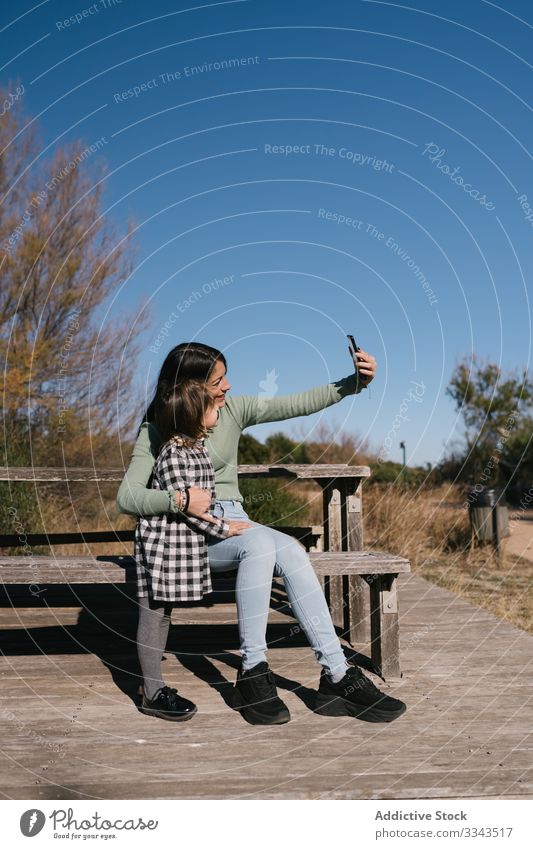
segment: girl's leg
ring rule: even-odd
[[[164,686],[161,674],[161,659],[167,641],[172,607],[172,603],[154,600],[146,597],[138,597],[139,607],[139,615],[137,633],[137,649],[143,677],[145,697],[152,700],[158,689]]]

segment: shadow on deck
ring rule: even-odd
[[[0,791],[5,799],[321,798],[325,799],[438,798],[531,798],[532,780],[530,724],[524,707],[530,699],[531,636],[413,574],[400,577],[401,631],[403,679],[393,684],[375,683],[407,702],[408,712],[391,725],[377,725],[350,718],[325,718],[312,712],[320,669],[279,588],[274,588],[268,632],[269,658],[280,694],[291,710],[292,722],[274,728],[250,726],[229,706],[229,697],[239,663],[236,611],[231,591],[221,592],[213,605],[191,604],[175,607],[163,668],[164,681],[198,704],[198,714],[189,722],[176,724],[145,716],[136,709],[140,673],[135,646],[137,606],[131,591],[123,587],[42,585],[43,593],[31,597],[26,586],[6,588],[1,607],[2,751]],[[358,654],[345,645],[346,655],[368,669],[369,645],[360,645]]]

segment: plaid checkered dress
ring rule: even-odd
[[[138,596],[149,596],[155,600],[168,601],[185,601],[198,600],[212,590],[206,534],[221,538],[228,537],[229,525],[220,519],[216,518],[216,524],[182,513],[168,513],[154,516],[138,516],[135,532],[134,554],[136,562]],[[193,486],[211,490],[211,505],[207,512],[211,513],[215,500],[215,487],[214,470],[202,437],[196,441],[193,447],[187,447],[179,435],[162,444],[149,483],[150,488],[184,492],[186,488]]]

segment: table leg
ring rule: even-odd
[[[364,643],[368,640],[370,631],[370,596],[366,582],[362,576],[351,575],[345,579],[346,589],[345,593],[347,638],[352,645],[356,643]],[[345,516],[346,530],[346,550],[353,551],[361,551],[363,547],[362,485],[362,479],[345,479],[344,491],[343,508]]]
[[[363,549],[362,500],[362,479],[337,478],[323,483],[324,551],[357,551]],[[334,625],[342,630],[343,635],[351,645],[360,642],[366,642],[368,638],[370,613],[369,596],[367,584],[361,576],[351,575],[349,576],[329,576],[325,581],[325,592]]]
[[[364,577],[370,585],[371,631],[371,655],[374,666],[385,679],[400,678],[401,674],[399,658],[399,620],[397,596],[397,575],[373,575]]]
[[[323,487],[324,544],[324,551],[343,551],[342,494],[341,488],[338,481],[327,481]],[[343,591],[342,576],[326,576],[325,581],[325,593],[331,616],[334,625],[342,630],[344,637],[344,620],[345,616],[343,605],[344,600]]]

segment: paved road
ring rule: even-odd
[[[511,534],[503,540],[504,548],[505,552],[511,554],[523,557],[533,562],[533,509],[523,510],[519,508],[509,508],[509,525]]]

